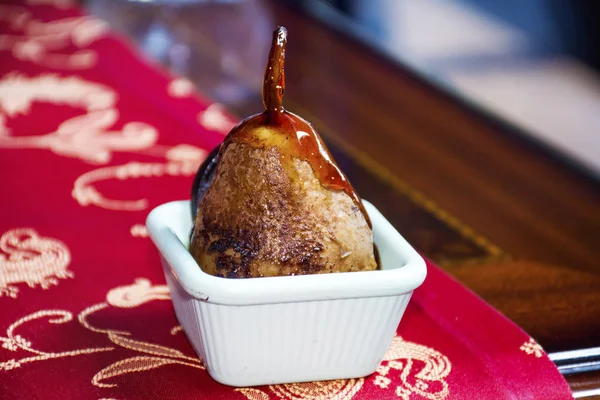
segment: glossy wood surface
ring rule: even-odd
[[[285,25],[289,33],[286,60],[286,90],[284,107],[312,122],[328,143],[334,156],[360,195],[375,204],[412,244],[528,332],[549,352],[600,345],[600,185],[502,126],[468,108],[367,48],[313,20],[287,5],[273,1],[228,8],[189,10],[167,18],[181,30],[187,30],[186,43],[193,55],[184,68],[171,58],[160,60],[165,64],[188,75],[204,93],[219,98],[214,84],[220,79],[231,81],[245,97],[234,100],[220,99],[236,116],[243,117],[261,111],[260,84],[262,73],[259,60],[266,60],[271,30],[277,25]],[[223,74],[224,46],[231,46],[222,36],[238,34],[258,20],[267,26],[264,38],[244,45],[256,49]],[[121,29],[131,20],[141,21],[167,17],[147,10],[142,13],[123,7],[112,22]],[[598,373],[585,376],[585,388],[600,386]],[[214,35],[219,18],[237,26]],[[581,378],[571,378],[572,384],[581,385]]]

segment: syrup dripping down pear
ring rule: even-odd
[[[285,85],[284,66],[287,32],[282,26],[275,30],[263,84],[263,112],[244,119],[229,133],[220,147],[214,151],[198,172],[192,191],[194,223],[191,240],[190,251],[202,270],[212,275],[230,278],[243,278],[373,270],[377,268],[370,221],[359,198],[346,177],[337,165],[320,136],[308,122],[283,108],[282,104]]]

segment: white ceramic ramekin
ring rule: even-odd
[[[214,379],[226,385],[245,386],[361,377],[373,373],[379,365],[393,337],[414,289],[421,285],[426,275],[426,266],[423,259],[378,211],[371,203],[363,202],[373,224],[374,240],[379,250],[382,270],[314,275],[239,279],[230,279],[212,276],[203,272],[187,250],[192,224],[189,201],[175,201],[158,206],[148,215],[147,224],[151,238],[158,248],[177,317],[195,350]]]

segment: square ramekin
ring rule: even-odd
[[[363,377],[373,373],[379,365],[393,337],[414,289],[421,285],[426,275],[426,264],[422,258],[371,203],[363,202],[372,222],[374,238],[380,253],[381,270],[313,275],[238,279],[221,278],[204,273],[187,250],[192,223],[189,201],[174,201],[155,208],[146,219],[150,236],[160,252],[163,267],[177,317],[192,345],[213,379],[229,386],[247,386]]]

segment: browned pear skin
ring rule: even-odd
[[[369,219],[358,196],[333,159],[319,135],[308,122],[284,109],[282,103],[284,84],[283,64],[286,41],[286,30],[280,27],[275,31],[263,88],[264,112],[250,117],[239,123],[228,135],[220,149],[215,175],[199,204],[193,230],[190,251],[203,270],[212,275],[233,278],[242,278],[372,270],[377,268]]]

